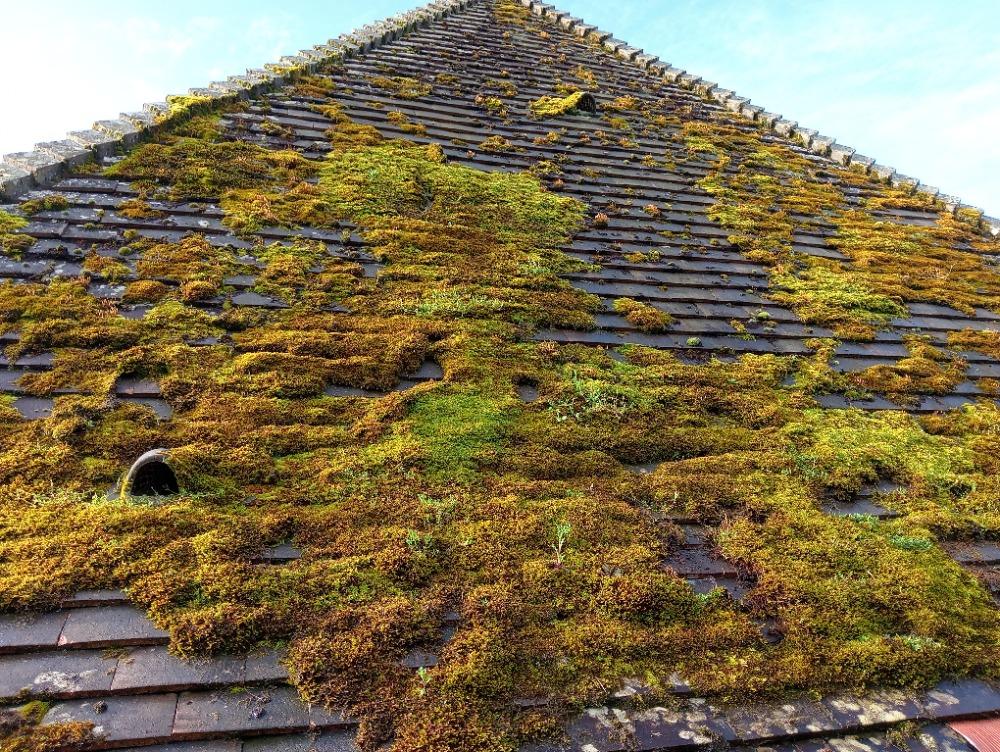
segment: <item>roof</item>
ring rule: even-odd
[[[3,424],[0,441],[0,705],[12,749],[145,746],[154,749],[217,749],[594,750],[775,746],[780,749],[881,749],[909,734],[912,748],[972,749],[946,723],[999,714],[1000,520],[996,505],[1000,427],[1000,279],[997,241],[981,214],[932,194],[695,78],[545,5],[486,0],[437,4],[89,131],[72,151],[16,157],[3,185],[20,199],[0,215]]]

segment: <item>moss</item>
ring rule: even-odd
[[[118,212],[123,216],[133,219],[159,219],[167,216],[166,212],[159,210],[153,209],[147,202],[140,198],[126,200],[118,206]]]
[[[413,123],[405,113],[398,111],[389,111],[386,116],[388,121],[396,125],[405,132],[416,135],[426,135],[427,131],[426,126],[419,123]]]
[[[390,92],[401,99],[412,100],[422,98],[430,94],[433,89],[432,85],[411,77],[397,76],[393,77],[379,76],[372,76],[367,79],[374,86]]]
[[[159,116],[160,122],[172,121],[189,117],[194,114],[203,111],[213,104],[214,100],[210,97],[195,95],[170,95],[166,100],[168,106],[167,112]]]
[[[810,258],[794,271],[777,271],[771,276],[778,290],[770,295],[772,299],[793,309],[804,322],[832,328],[837,335],[851,339],[873,339],[875,329],[886,327],[893,319],[906,317],[907,309],[898,300],[873,292],[863,274],[843,269],[839,264],[816,258]]]
[[[24,251],[34,243],[34,238],[18,232],[29,223],[22,217],[16,216],[0,209],[0,251],[17,254]]]
[[[1000,331],[992,330],[982,330],[965,329],[948,333],[948,343],[951,347],[963,350],[976,351],[1000,360]]]
[[[93,742],[92,729],[94,725],[87,723],[66,723],[47,726],[31,726],[20,729],[4,740],[4,752],[48,752],[55,749],[64,750],[84,750]]]
[[[674,322],[673,317],[666,313],[646,303],[626,298],[620,298],[614,302],[614,310],[624,315],[628,321],[643,331],[649,333],[659,333],[668,329]]]
[[[513,144],[507,139],[501,136],[491,136],[480,143],[480,149],[487,152],[494,153],[498,153],[512,151],[514,148]]]
[[[396,752],[508,749],[553,731],[568,712],[606,699],[624,676],[647,676],[660,703],[675,671],[716,700],[806,690],[928,684],[947,674],[995,676],[1000,623],[986,590],[945,555],[936,541],[1000,536],[1000,408],[986,401],[952,413],[923,416],[820,409],[817,394],[879,392],[904,400],[949,389],[966,374],[963,360],[924,337],[907,338],[908,355],[894,367],[840,373],[837,337],[813,340],[811,355],[716,358],[693,336],[684,358],[645,347],[597,348],[536,341],[541,327],[590,327],[601,301],[570,287],[563,273],[586,268],[561,250],[589,217],[606,225],[623,207],[588,207],[544,189],[561,165],[539,164],[530,174],[476,170],[446,161],[441,148],[385,139],[375,128],[350,122],[323,77],[300,89],[329,120],[330,155],[317,161],[220,141],[216,130],[172,132],[133,152],[118,169],[141,182],[137,213],[156,195],[219,200],[228,225],[247,236],[238,251],[196,233],[172,242],[129,237],[137,278],[126,287],[126,300],[154,303],[139,320],[88,294],[86,279],[0,285],[0,327],[22,334],[4,355],[54,351],[54,368],[22,377],[25,392],[56,397],[52,417],[28,422],[0,403],[0,609],[51,608],[75,589],[124,587],[170,635],[173,650],[188,657],[286,643],[292,680],[308,701],[336,706],[360,720],[358,743],[365,750],[391,743]],[[867,222],[905,200],[855,174],[846,181],[870,202],[860,206],[803,159],[749,129],[709,123],[678,130],[714,202],[712,212],[740,251],[768,268],[770,290],[802,316],[843,336],[871,337],[916,299],[986,300],[992,284],[986,272],[962,257],[957,280],[934,283],[929,260],[949,261],[945,250],[967,241],[977,264],[989,250],[959,218],[914,232]],[[682,545],[678,519],[715,525],[712,543],[751,589],[740,604],[718,591],[702,597],[663,564]],[[107,500],[106,490],[141,451],[168,446],[183,492],[154,506]],[[381,264],[376,278],[301,236],[273,243],[254,233],[266,225],[353,231]],[[879,500],[899,515],[892,520],[831,518],[823,504],[888,478],[904,488]],[[156,380],[174,415],[161,422],[148,408],[107,399],[122,375]],[[837,231],[844,260],[817,261],[796,252],[793,240],[804,223]],[[239,274],[287,308],[255,309],[224,304],[228,277]],[[636,130],[678,127],[666,103],[616,102]],[[614,308],[641,329],[660,331],[670,320],[648,304],[621,298]],[[529,11],[505,0],[496,5],[508,32],[542,44]],[[254,566],[263,547],[290,540],[303,549],[303,559],[284,567]],[[504,75],[484,82],[479,106],[504,114]],[[441,663],[418,675],[399,664],[414,649],[435,651]],[[993,351],[991,335],[970,331],[951,334],[949,345]],[[85,260],[93,273],[122,272],[100,247]],[[445,373],[431,382],[401,381],[432,359]],[[547,711],[514,711],[515,697],[550,697]],[[770,646],[756,624],[777,623],[786,639]],[[439,640],[451,610],[462,617],[451,641]],[[767,326],[759,312],[738,323],[749,333]],[[517,387],[531,383],[539,398],[525,404]],[[906,253],[915,257],[915,277],[901,275]],[[600,85],[585,68],[573,77],[587,87]],[[658,261],[652,251],[628,257],[633,264]],[[624,466],[648,463],[657,470],[639,475]]]
[[[558,97],[544,96],[530,103],[531,114],[537,118],[557,117],[574,112],[587,94],[582,91],[576,91],[564,97]]]
[[[822,179],[816,167],[784,145],[765,142],[758,133],[738,129],[728,124],[691,121],[684,124],[679,135],[693,158],[711,160],[711,170],[698,184],[717,200],[708,214],[731,232],[730,239],[747,257],[767,265],[781,291],[775,298],[792,307],[805,321],[829,327],[846,339],[870,339],[896,317],[906,316],[907,304],[920,302],[947,305],[972,314],[976,307],[996,308],[1000,286],[1000,275],[986,264],[982,255],[954,249],[959,241],[974,248],[984,243],[976,226],[941,210],[936,227],[918,227],[875,214],[874,210],[901,205],[900,192],[846,169],[837,171],[842,185],[873,193],[860,208],[848,203],[839,185]],[[793,250],[794,231],[826,225],[836,230],[828,242],[846,258],[846,262],[805,256]]]
[[[293,183],[316,173],[316,166],[293,151],[271,151],[246,142],[227,142],[217,143],[182,137],[174,139],[169,143],[151,143],[140,146],[122,160],[105,171],[106,175],[136,180],[151,180],[169,183],[169,195],[175,199],[202,199],[221,198],[228,190],[267,187]]]
[[[50,211],[61,211],[68,208],[69,202],[65,196],[58,194],[51,194],[43,197],[22,202],[19,208],[25,215],[30,216],[41,212]]]

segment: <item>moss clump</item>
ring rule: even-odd
[[[625,316],[628,321],[643,331],[649,333],[659,333],[667,330],[674,322],[673,317],[649,304],[627,298],[620,298],[614,302],[614,310]]]
[[[897,300],[872,290],[865,275],[820,258],[809,258],[787,270],[775,271],[771,277],[777,289],[769,296],[774,300],[790,307],[807,323],[830,327],[839,336],[850,339],[864,340],[873,338],[875,329],[886,327],[893,319],[906,317],[908,309]]]
[[[975,351],[985,354],[1000,361],[1000,331],[992,330],[982,330],[965,329],[948,333],[948,345],[957,349]]]
[[[123,216],[133,219],[159,219],[168,216],[166,212],[154,209],[144,200],[140,198],[126,200],[118,206],[118,212]]]
[[[25,215],[30,216],[45,211],[62,211],[69,207],[69,203],[65,196],[58,194],[51,194],[43,197],[26,201],[20,205],[20,209]]]
[[[576,111],[582,100],[589,95],[582,91],[577,91],[563,97],[544,96],[530,103],[531,114],[537,118],[559,117]]]
[[[507,138],[500,136],[491,136],[483,141],[480,145],[481,150],[492,153],[499,153],[511,151],[515,148]]]
[[[169,184],[169,197],[176,199],[219,199],[229,190],[270,187],[284,184],[292,184],[315,174],[317,166],[293,151],[271,151],[246,142],[209,142],[197,139],[182,137],[171,139],[170,143],[150,143],[137,148],[121,161],[105,170],[106,175],[136,180],[150,180]]]
[[[392,77],[382,76],[372,76],[367,79],[374,86],[390,92],[397,97],[408,100],[420,99],[430,94],[433,89],[432,85],[411,77],[397,76]]]
[[[28,224],[24,217],[15,216],[0,209],[0,251],[12,253],[21,253],[34,243],[34,238],[22,233],[17,232]]]

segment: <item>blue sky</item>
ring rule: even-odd
[[[729,88],[763,106],[831,136],[884,163],[1000,216],[1000,4],[993,0],[959,0],[945,4],[923,0],[615,0],[563,0],[557,5],[676,65]],[[4,115],[0,118],[0,153],[16,151],[152,101],[261,64],[412,6],[407,0],[298,0],[294,4],[272,0],[180,0],[159,4],[120,0],[0,0],[6,61],[17,61],[19,70],[5,77]]]

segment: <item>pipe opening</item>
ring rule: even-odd
[[[142,497],[147,496],[171,496],[179,493],[179,485],[175,474],[167,462],[165,450],[157,449],[143,454],[130,468],[123,484],[123,489],[126,495]]]

